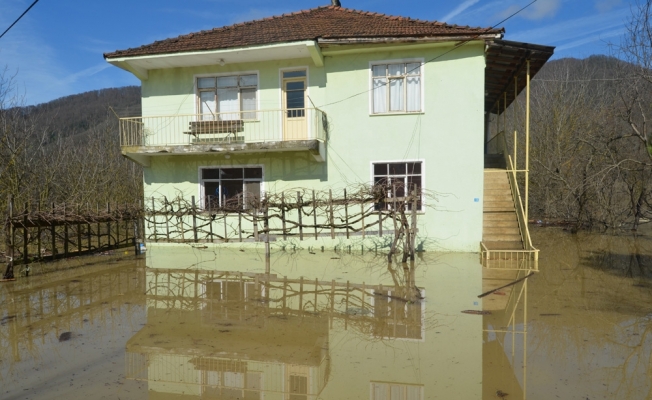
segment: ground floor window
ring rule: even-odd
[[[202,168],[200,172],[203,207],[208,210],[220,208],[236,209],[251,208],[257,208],[261,197],[262,171],[262,167],[229,167],[227,168]]]
[[[422,197],[423,169],[423,162],[419,161],[413,162],[383,162],[373,163],[373,182],[374,186],[381,188],[387,197],[376,203],[376,210],[382,210],[391,208],[393,202],[386,199],[395,197],[400,200],[405,197],[407,193],[411,193],[416,188],[419,196],[417,207],[418,212],[422,210]],[[411,203],[406,206],[409,211],[413,208]]]

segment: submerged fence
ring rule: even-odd
[[[142,235],[142,204],[106,204],[102,206],[97,204],[92,207],[88,204],[51,204],[46,207],[39,203],[33,206],[26,202],[20,210],[15,205],[13,199],[10,195],[5,226],[5,256],[7,260],[7,267],[3,279],[13,279],[13,265],[72,257],[95,252],[137,245],[138,238]]]
[[[352,190],[333,191],[295,190],[273,194],[268,192],[261,198],[239,194],[230,198],[219,199],[208,196],[199,203],[193,195],[190,200],[179,197],[174,199],[160,198],[150,198],[145,201],[144,217],[145,221],[145,237],[148,242],[195,243],[245,242],[270,242],[278,239],[303,241],[312,239],[341,237],[349,239],[355,237],[362,239],[372,236],[383,238],[390,243],[390,254],[395,252],[399,247],[413,256],[417,231],[417,211],[423,206],[422,193],[416,186],[408,193],[407,188],[362,185]]]
[[[423,194],[416,185],[410,190],[402,186],[362,185],[353,189],[320,191],[304,189],[276,194],[266,193],[262,197],[246,196],[242,193],[223,199],[207,197],[198,203],[193,195],[189,200],[182,197],[149,199],[143,204],[107,204],[103,206],[84,204],[51,204],[48,208],[37,202],[34,207],[27,203],[18,211],[10,196],[5,227],[5,238],[7,265],[4,279],[13,279],[13,265],[75,256],[133,245],[138,253],[138,242],[199,243],[243,242],[264,242],[268,251],[270,242],[278,239],[299,241],[323,238],[379,237],[390,247],[388,260],[402,249],[403,261],[414,258],[417,230],[417,211],[423,208]]]

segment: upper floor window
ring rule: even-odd
[[[422,89],[421,63],[417,62],[411,63],[396,63],[378,64],[372,65],[372,114],[395,113],[418,112],[422,111],[421,97]]]
[[[257,107],[258,76],[255,74],[247,74],[245,75],[236,75],[212,77],[201,77],[197,79],[198,99],[199,105],[198,110],[204,120],[210,120],[214,119],[225,120],[257,119],[255,111]]]

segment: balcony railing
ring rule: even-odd
[[[208,144],[252,143],[313,140],[326,141],[328,129],[327,115],[323,111],[313,108],[298,109],[257,110],[238,112],[229,112],[210,114],[189,114],[127,118],[120,118],[120,129],[121,147],[141,146],[153,147],[162,146],[182,146]]]

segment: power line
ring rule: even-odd
[[[0,35],[0,39],[20,20],[39,0],[35,0],[16,20]]]
[[[475,35],[471,38],[460,42],[455,45],[449,50],[433,58],[422,63],[418,66],[407,72],[407,74],[420,68],[424,65],[434,61],[440,58],[462,46],[474,40],[480,36],[494,29],[523,11],[539,0],[534,0],[523,7],[494,25]],[[320,106],[320,108],[340,103],[358,96],[364,94],[368,93],[374,90],[388,85],[390,81],[383,83],[383,84],[336,101],[326,104]]]

